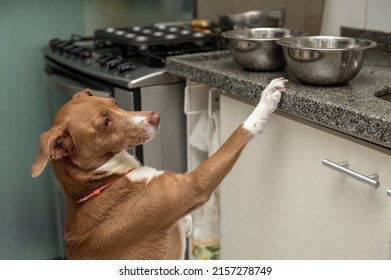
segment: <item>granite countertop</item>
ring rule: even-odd
[[[279,105],[279,110],[360,138],[391,149],[391,102],[380,99],[374,96],[380,94],[391,93],[391,53],[376,51],[369,52],[367,59],[360,73],[346,85],[337,87],[321,87],[302,85],[285,71],[277,72],[254,72],[244,71],[233,59],[228,51],[211,52],[168,57],[166,61],[166,71],[197,82],[204,83],[230,93],[246,98],[251,101],[258,101],[262,91],[273,78],[284,77],[288,79],[287,89]]]

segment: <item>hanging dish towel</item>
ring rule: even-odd
[[[190,145],[194,147],[203,152],[207,153],[208,151],[208,139],[209,127],[208,129],[209,123],[208,113],[206,110],[201,113],[199,118],[188,140]]]
[[[192,253],[192,258],[204,260],[211,259],[220,259],[220,208],[219,189],[217,188],[207,203],[193,213],[193,220]],[[215,152],[220,146],[220,138],[219,140],[220,130],[219,111],[214,111],[210,117],[207,111],[203,111],[189,139],[189,144],[204,152],[209,156]]]

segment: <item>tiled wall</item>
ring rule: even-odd
[[[321,30],[321,35],[340,35],[340,27],[343,26],[362,29],[387,32],[391,32],[391,18],[390,14],[391,10],[391,0],[325,0],[324,12]]]

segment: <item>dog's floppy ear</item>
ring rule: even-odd
[[[94,96],[93,92],[89,89],[85,89],[85,90],[78,92],[72,96],[74,97],[72,98],[79,97]]]
[[[42,134],[41,137],[40,147],[38,152],[37,157],[32,167],[31,172],[33,178],[38,177],[43,171],[47,164],[49,159],[57,160],[72,153],[75,147],[74,141],[69,133],[65,130],[58,128],[53,128],[48,131]]]

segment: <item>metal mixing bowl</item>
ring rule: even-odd
[[[285,11],[282,9],[278,9],[274,10],[270,10],[266,11],[254,10],[236,14],[224,15],[219,15],[219,24],[223,31],[234,29],[245,29],[249,28],[270,27],[282,27],[284,22],[285,16]]]
[[[283,47],[284,56],[287,66],[287,70],[302,83],[313,85],[318,85],[333,86],[345,84],[356,76],[361,69],[368,50],[376,46],[375,42],[369,40],[345,37],[323,36],[302,36],[304,37],[288,38],[280,40],[276,43]]]
[[[305,35],[304,31],[293,30],[281,28],[251,28],[253,29],[232,30],[226,31],[222,33],[222,36],[228,39],[229,43],[229,50],[236,62],[245,70],[262,71],[272,71],[282,69],[285,64],[281,46],[277,45],[276,43],[279,39],[289,37]]]

